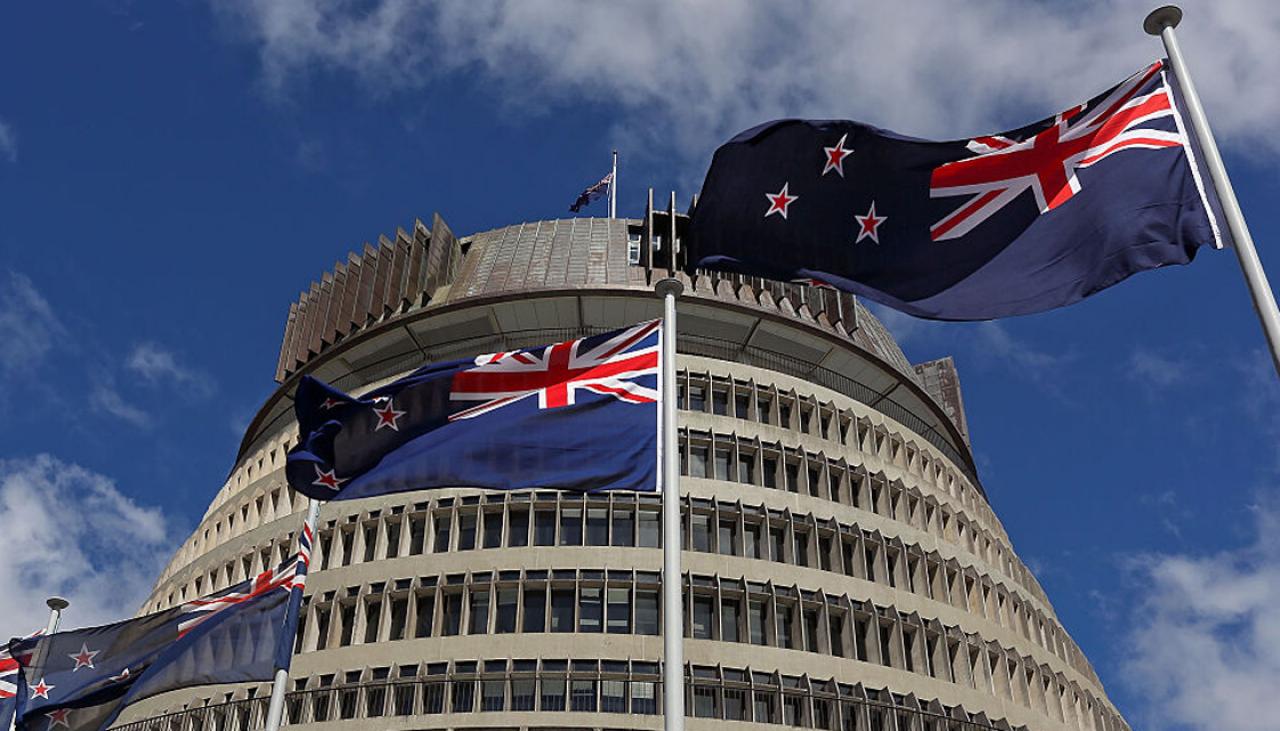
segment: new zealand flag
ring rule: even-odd
[[[850,121],[778,120],[739,134],[716,152],[693,217],[688,265],[834,286],[920,317],[945,320],[978,320],[1037,312],[1073,303],[1140,271],[1190,261],[1201,244],[1222,245],[1218,201],[1201,177],[1178,108],[1178,94],[1161,61],[1102,94],[1051,118],[1010,132],[951,142],[926,142]]]
[[[113,624],[9,642],[8,651],[20,670],[16,689],[18,731],[95,731],[109,727],[129,703],[172,690],[207,684],[268,681],[292,647],[297,620],[289,615],[290,599],[300,593],[305,577],[306,557],[299,555],[275,569],[210,596],[138,618]]]
[[[494,489],[540,488],[591,491],[616,489],[650,491],[658,489],[658,429],[660,410],[660,322],[654,321],[617,331],[536,348],[488,354],[473,359],[427,365],[399,380],[355,399],[311,377],[303,377],[296,391],[295,411],[302,440],[288,455],[285,472],[291,487],[317,500],[360,498],[390,493],[441,487],[476,487]]]

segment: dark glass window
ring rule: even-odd
[[[609,544],[608,535],[609,531],[608,508],[592,508],[587,511],[587,522],[586,529],[587,545],[594,546],[605,546]]]
[[[565,707],[566,680],[562,677],[542,677],[541,681],[541,711],[563,711]]]
[[[381,601],[368,601],[365,606],[365,632],[363,642],[367,644],[376,642],[380,625],[381,609]]]
[[[708,456],[709,450],[708,446],[695,444],[691,446],[689,453],[689,466],[688,473],[690,477],[704,478],[708,477]]]
[[[785,562],[786,558],[785,554],[786,536],[785,528],[781,526],[770,526],[769,531],[772,552],[770,558],[776,562]]]
[[[718,542],[717,548],[719,553],[725,555],[734,555],[738,552],[736,547],[737,527],[736,520],[732,519],[720,519],[718,522],[718,534],[717,538]]]
[[[339,646],[342,647],[349,646],[352,642],[355,619],[355,604],[347,604],[340,607],[341,633],[340,631]]]
[[[502,588],[497,591],[497,607],[495,619],[495,633],[508,633],[515,632],[518,610],[518,590],[514,588]]]
[[[688,402],[690,411],[705,411],[706,399],[706,391],[704,386],[698,385],[690,385],[688,390],[689,394]]]
[[[805,636],[805,650],[812,652],[819,652],[820,642],[819,634],[820,628],[820,613],[818,609],[814,608],[805,608],[803,612]]]
[[[460,513],[458,516],[458,531],[459,529],[457,550],[471,550],[475,548],[476,544],[477,516],[472,512],[470,513]]]
[[[426,637],[431,636],[434,616],[434,597],[431,595],[420,595],[416,598],[415,615],[415,637]]]
[[[546,631],[546,591],[542,588],[525,588],[524,593],[524,614],[522,626],[522,631],[529,633]]]
[[[659,592],[651,590],[637,590],[635,594],[635,633],[642,635],[657,635],[659,631]]]
[[[776,695],[768,691],[756,691],[754,695],[754,722],[768,724],[776,723]]]
[[[721,622],[721,640],[728,642],[740,642],[739,626],[740,604],[738,599],[723,598],[721,602],[720,618]]]
[[[497,548],[501,546],[501,540],[503,524],[503,514],[500,512],[486,512],[484,515],[483,534],[483,548]]]
[[[754,465],[754,455],[742,453],[740,453],[738,459],[738,471],[737,480],[742,483],[747,484],[755,484]]]
[[[692,550],[703,552],[711,552],[711,516],[703,514],[695,514],[691,516],[692,526]]]
[[[511,547],[523,547],[528,545],[529,521],[529,515],[528,511],[523,509],[517,510],[510,511],[509,520],[507,545]]]
[[[752,644],[761,645],[766,644],[766,604],[762,601],[750,601],[748,605],[748,619],[749,639]]]
[[[778,465],[776,457],[764,456],[762,459],[762,470],[763,486],[770,488],[777,488],[777,477]]]
[[[692,639],[712,639],[715,613],[714,606],[714,598],[709,596],[694,596],[691,621],[692,627]]]
[[[318,607],[316,614],[317,643],[316,650],[325,650],[327,645],[330,626],[331,609],[328,607]]]
[[[718,718],[717,689],[711,686],[701,685],[695,685],[692,692],[693,700],[692,716],[702,718]]]
[[[794,462],[786,462],[785,467],[786,489],[791,492],[799,492],[799,487],[798,483],[799,479],[799,464]]]
[[[716,389],[712,393],[712,401],[713,413],[720,415],[728,415],[729,396],[728,391]]]
[[[806,470],[807,483],[807,487],[810,495],[814,497],[821,497],[821,488],[822,484],[820,478],[820,472],[815,468],[811,467]]]
[[[715,453],[715,478],[728,481],[736,479],[730,468],[731,462],[731,453],[726,449],[717,449]]]
[[[551,593],[551,632],[573,632],[575,628],[574,620],[575,616],[575,592],[573,588],[554,588]]]
[[[480,591],[472,590],[470,595],[471,599],[470,608],[470,634],[486,634],[488,629],[489,592],[485,590]]]
[[[831,556],[832,554],[832,538],[829,536],[819,536],[818,541],[818,549],[819,567],[825,571],[832,571],[832,566]]]
[[[759,523],[746,523],[744,527],[744,539],[745,557],[754,559],[762,557],[761,543],[762,527]]]
[[[571,711],[592,712],[596,711],[596,680],[580,680],[576,679],[571,682]]]
[[[462,596],[459,592],[458,593],[446,594],[443,601],[443,611],[444,615],[443,620],[443,634],[446,636],[458,635],[461,630],[462,610]]]
[[[622,680],[600,680],[600,689],[601,711],[607,713],[623,713],[627,712],[626,703],[626,682]]]
[[[786,649],[795,649],[794,635],[792,629],[791,607],[783,605],[779,605],[776,612],[777,622],[777,637],[778,647]]]
[[[500,711],[504,710],[505,700],[505,689],[506,681],[499,679],[487,679],[482,681],[481,711]]]
[[[424,551],[425,531],[425,518],[416,516],[409,519],[410,538],[409,555],[419,555]]]
[[[454,713],[469,712],[474,712],[475,681],[471,680],[467,680],[455,679],[452,684],[452,700],[451,709]]]
[[[398,518],[394,518],[387,526],[387,547],[386,558],[395,558],[399,556],[401,528]]]
[[[393,641],[403,639],[405,634],[408,606],[408,602],[407,598],[400,597],[390,599],[390,617],[389,640]]]
[[[531,677],[520,677],[511,679],[511,711],[531,711],[535,709],[535,679]]]
[[[741,419],[747,419],[749,414],[750,398],[749,394],[745,393],[737,393],[734,400],[735,406],[735,417]]]
[[[759,398],[757,402],[758,420],[762,423],[772,423],[771,414],[771,402],[766,398]]]
[[[562,508],[561,513],[559,546],[582,546],[582,510],[577,508]]]
[[[534,539],[534,544],[538,546],[550,546],[555,544],[556,520],[555,511],[550,509],[540,509],[535,512]]]
[[[725,720],[746,720],[746,702],[747,690],[739,688],[726,688],[723,692],[724,702],[723,707]]]
[[[844,657],[843,623],[840,617],[836,616],[829,616],[829,633],[831,650],[831,654],[838,657]]]
[[[793,530],[794,540],[794,564],[801,566],[809,566],[809,535],[808,531]]]
[[[445,513],[434,518],[434,544],[433,551],[438,553],[447,552],[450,544],[450,518],[449,514]]]
[[[657,715],[656,683],[645,681],[630,681],[631,713],[643,715]]]
[[[616,506],[613,510],[612,523],[612,546],[635,546],[635,514],[633,508]]]

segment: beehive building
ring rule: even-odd
[[[883,326],[852,297],[824,288],[708,273],[684,279],[678,363],[684,535],[662,536],[659,495],[437,490],[325,505],[292,676],[286,722],[320,728],[661,729],[661,542],[683,542],[688,727],[695,730],[782,726],[854,731],[1128,731],[1085,657],[1059,622],[1045,593],[1015,553],[975,474],[956,369],[949,359],[912,366]],[[244,579],[292,553],[306,504],[284,484],[283,457],[297,439],[290,394],[303,373],[355,392],[389,381],[424,363],[559,341],[657,317],[653,282],[670,274],[687,218],[651,208],[643,219],[539,220],[457,238],[438,214],[337,264],[290,306],[273,392],[248,428],[230,475],[197,527],[158,579],[143,611],[158,610]],[[257,729],[265,712],[268,686],[206,688],[153,698],[129,710],[129,727],[160,731]]]

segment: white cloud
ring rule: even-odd
[[[141,428],[145,428],[151,426],[151,417],[147,412],[125,400],[114,386],[105,383],[101,383],[94,387],[90,394],[90,405],[95,410],[115,416],[132,425]]]
[[[1205,556],[1183,555],[1151,555],[1137,562],[1139,581],[1136,592],[1144,598],[1134,612],[1134,627],[1126,652],[1125,679],[1146,698],[1147,719],[1133,719],[1138,727],[1224,731],[1273,731],[1280,716],[1280,693],[1276,692],[1280,669],[1280,505],[1274,502],[1254,508],[1257,536],[1253,544],[1243,549]]]
[[[1142,348],[1136,348],[1132,354],[1129,361],[1130,377],[1148,386],[1157,387],[1168,387],[1180,384],[1189,379],[1191,368],[1189,364],[1181,360],[1164,356]]]
[[[618,133],[639,153],[659,157],[676,151],[682,168],[698,170],[716,144],[738,130],[782,116],[854,118],[914,135],[954,138],[1012,128],[1054,113],[1117,82],[1164,52],[1160,42],[1141,31],[1141,20],[1154,4],[1146,0],[1108,0],[1063,4],[978,0],[959,6],[946,0],[903,3],[822,1],[785,3],[730,3],[719,0],[663,0],[646,3],[559,2],[550,0],[473,0],[463,3],[322,0],[240,0],[213,4],[238,36],[258,49],[267,88],[287,97],[293,84],[319,71],[356,76],[374,96],[427,87],[439,77],[462,70],[477,72],[496,97],[537,109],[555,101],[604,103],[621,111]],[[1270,123],[1280,112],[1280,95],[1258,94],[1280,76],[1280,4],[1257,0],[1190,2],[1179,34],[1218,132],[1228,143],[1245,139],[1280,151]]]
[[[66,597],[72,604],[64,615],[66,626],[88,626],[132,617],[145,597],[175,542],[173,527],[160,509],[141,506],[119,492],[112,479],[46,454],[32,458],[0,460],[0,536],[5,536],[5,557],[0,566],[0,638],[26,634],[45,625],[49,613],[43,601],[52,594]]]
[[[0,158],[6,159],[10,162],[15,162],[17,158],[17,137],[16,133],[11,125],[0,118]]]
[[[1026,342],[1014,337],[1003,324],[997,321],[987,321],[977,324],[974,328],[978,334],[978,346],[981,351],[1020,370],[1025,369],[1031,375],[1041,374],[1045,369],[1051,368],[1062,362],[1065,356],[1053,354],[1036,349]]]
[[[25,275],[11,271],[0,273],[0,344],[0,374],[29,372],[39,366],[45,356],[65,334],[65,330],[48,302]]]
[[[136,346],[125,361],[126,368],[138,374],[152,385],[167,381],[174,385],[189,387],[198,395],[207,395],[213,388],[212,380],[208,375],[180,364],[174,354],[153,342],[146,342]]]

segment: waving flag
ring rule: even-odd
[[[209,684],[271,680],[282,647],[291,650],[296,629],[287,612],[290,596],[303,587],[307,560],[297,555],[279,567],[212,595],[146,616],[109,625],[11,641],[8,648],[19,669],[17,708],[18,728],[28,731],[94,731],[108,728],[127,704],[171,690]]]
[[[614,174],[611,172],[605,176],[599,181],[584,190],[569,208],[570,211],[576,213],[580,211],[592,202],[606,194],[613,183]]]
[[[849,291],[917,316],[945,320],[977,320],[1036,312],[1073,303],[1142,270],[1189,262],[1202,244],[1222,245],[1218,201],[1203,183],[1178,109],[1179,93],[1159,61],[1103,94],[1041,122],[1008,132],[952,142],[914,140],[856,122],[783,120],[743,132],[717,151],[693,216],[688,265],[826,284]]]
[[[616,331],[537,348],[489,354],[467,360],[428,365],[397,381],[356,399],[310,377],[303,377],[296,392],[295,409],[302,440],[289,454],[285,469],[293,489],[319,500],[354,498],[435,487],[468,486],[497,489],[541,488],[592,491],[616,489],[651,491],[658,489],[657,453],[660,392],[659,322],[653,321]]]

